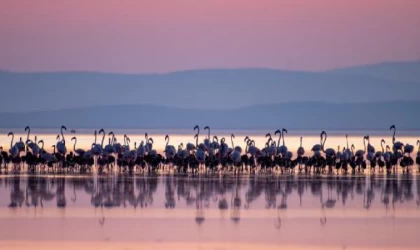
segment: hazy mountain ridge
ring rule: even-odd
[[[104,106],[37,112],[13,113],[0,113],[0,127],[4,128],[23,127],[27,125],[40,128],[54,128],[65,124],[70,127],[96,128],[101,127],[126,128],[189,128],[196,124],[206,124],[214,128],[249,129],[273,129],[280,126],[295,129],[381,129],[395,123],[401,129],[420,129],[420,109],[417,108],[420,102],[389,102],[365,104],[333,104],[313,102],[307,103],[267,104],[234,109],[214,109],[204,110],[177,108],[171,108],[153,105],[134,105]]]
[[[350,67],[332,70],[327,72],[338,74],[350,75],[367,76],[383,79],[397,81],[413,82],[420,83],[420,59],[419,61],[405,62],[386,62],[377,64],[356,66],[357,67]]]
[[[380,102],[398,100],[419,100],[420,85],[416,82],[395,80],[392,76],[387,79],[376,77],[374,73],[367,74],[365,69],[361,74],[357,68],[351,68],[325,72],[306,72],[269,69],[216,69],[183,71],[164,74],[130,74],[83,72],[22,73],[0,72],[0,86],[3,94],[1,98],[0,112],[17,112],[71,108],[106,105],[116,105],[131,104],[135,105],[152,104],[162,106],[199,109],[208,108],[222,109],[243,107],[261,104],[271,104],[293,102],[308,102],[355,103]],[[368,70],[374,68],[381,72],[390,65],[399,65],[399,63],[366,66]],[[407,65],[412,68],[418,67],[419,62],[403,62],[402,66],[394,67],[396,72]]]

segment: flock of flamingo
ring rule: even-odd
[[[295,158],[288,149],[285,142],[285,137],[288,131],[284,129],[275,131],[273,136],[278,136],[277,143],[270,133],[266,134],[267,141],[263,149],[258,148],[250,136],[245,136],[244,141],[246,146],[244,151],[239,145],[235,146],[233,140],[235,136],[231,135],[231,146],[226,143],[226,138],[211,137],[210,130],[208,126],[203,129],[208,131],[205,139],[200,143],[200,126],[194,126],[195,136],[195,143],[180,144],[177,148],[169,144],[170,138],[167,134],[165,138],[166,145],[162,156],[153,147],[154,140],[145,133],[145,140],[140,142],[139,146],[134,142],[134,149],[130,149],[130,138],[124,134],[124,145],[118,143],[114,133],[109,131],[108,145],[104,145],[106,134],[103,128],[94,132],[95,139],[89,150],[76,149],[77,140],[75,136],[71,138],[73,149],[68,152],[68,144],[63,133],[68,129],[64,126],[61,127],[61,135],[57,135],[57,144],[52,146],[52,152],[46,152],[43,140],[37,141],[37,135],[32,141],[29,126],[25,127],[28,136],[24,142],[22,138],[14,144],[14,132],[8,133],[11,138],[9,153],[0,146],[0,166],[7,170],[10,164],[17,173],[26,166],[29,172],[43,171],[47,170],[57,172],[74,171],[85,172],[97,169],[99,173],[110,171],[117,167],[119,171],[132,171],[147,172],[170,171],[182,173],[214,173],[218,172],[247,173],[267,172],[288,173],[293,173],[296,168],[300,172],[320,174],[325,173],[333,173],[362,172],[366,169],[391,172],[401,167],[403,171],[408,173],[413,167],[414,161],[411,156],[415,146],[396,141],[396,128],[394,124],[390,129],[393,133],[391,146],[386,145],[385,139],[381,141],[381,150],[377,151],[371,143],[368,135],[363,137],[364,149],[356,150],[354,145],[349,145],[348,138],[346,134],[347,145],[341,149],[326,148],[327,134],[324,130],[320,135],[320,143],[315,145],[311,149],[311,156],[307,156],[300,136],[300,146],[297,150]],[[420,171],[420,140],[417,140],[418,147],[416,161]],[[97,135],[102,135],[101,143],[97,142]]]

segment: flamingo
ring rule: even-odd
[[[61,132],[62,140],[58,142],[57,141],[56,147],[57,151],[64,156],[66,154],[67,150],[65,144],[65,140],[63,130],[67,130],[67,128],[63,125],[60,130],[61,130]]]
[[[367,136],[364,136],[363,138],[364,146],[364,150],[360,150],[356,151],[356,152],[355,156],[358,157],[364,157],[364,155],[366,152],[366,140],[368,139]]]
[[[124,144],[122,148],[122,149],[124,152],[129,151],[130,151],[130,147],[129,143],[131,142],[130,138],[125,134],[124,135]]]
[[[235,138],[234,134],[231,134],[231,142],[232,148],[229,148],[228,150],[228,154],[231,154],[233,152],[234,148],[235,148],[233,139],[235,139]]]
[[[153,144],[154,142],[152,138],[150,136],[150,139],[147,133],[145,133],[145,144],[146,152],[149,153],[153,148]]]
[[[221,141],[219,148],[219,154],[220,160],[222,160],[227,156],[229,148],[227,144],[225,142],[225,138],[222,138]]]
[[[30,132],[30,128],[31,127],[27,126],[25,127],[25,131],[28,131],[26,142],[30,141],[29,140]],[[26,145],[28,148],[27,142]]]
[[[392,125],[390,128],[390,130],[393,130],[393,136],[392,140],[393,144],[393,149],[392,147],[394,154],[396,154],[398,150],[402,150],[404,145],[401,142],[397,141],[397,142],[395,141],[396,129],[395,125]]]
[[[115,135],[112,131],[109,133],[112,133],[112,144],[115,150],[115,154],[116,152],[117,154],[122,152],[122,146],[119,142],[118,144],[116,137],[115,139]]]
[[[362,166],[362,169],[365,165],[364,156],[366,152],[366,141],[368,140],[368,136],[364,136],[363,139],[364,146],[364,150],[360,150],[356,151],[356,155],[355,153],[356,159],[356,165],[358,165],[360,171],[360,166]]]
[[[207,125],[204,129],[204,130],[208,130],[208,136],[205,140],[204,138],[204,143],[207,148],[209,148],[211,143],[210,140],[210,127],[208,126]]]
[[[324,140],[322,144],[322,150],[323,150],[327,157],[334,157],[336,155],[336,151],[332,148],[327,148],[329,149],[324,150],[325,143],[327,139],[327,133],[324,131],[321,132],[324,134]]]
[[[412,152],[413,154],[414,148],[414,146],[409,144],[406,144],[404,147],[404,154],[408,154],[409,158]]]
[[[172,145],[168,145],[169,143],[169,135],[166,135],[165,137],[165,141],[168,141],[166,142],[165,151],[164,150],[166,159],[173,160],[174,156],[175,158],[176,151],[175,147]]]
[[[283,143],[281,147],[279,144],[278,149],[278,153],[282,155],[283,156],[287,153],[288,149],[285,144],[285,138],[284,133],[288,133],[288,132],[284,127],[281,132],[281,136],[283,140]],[[278,132],[279,132],[279,130],[275,131]],[[280,138],[279,139],[280,141]]]
[[[384,139],[382,139],[381,142],[381,147],[382,151],[378,151],[375,153],[375,157],[377,158],[381,158],[383,156],[384,152],[384,144],[386,143]]]
[[[80,149],[76,149],[77,139],[76,137],[72,137],[71,140],[74,141],[72,140],[76,141],[74,143],[74,148],[73,146],[74,151],[78,156],[83,157],[86,152],[84,151],[86,150]]]
[[[214,149],[215,147],[215,150],[219,148],[220,146],[219,141],[217,136],[213,136],[213,143],[212,141],[213,145]]]
[[[270,157],[278,155],[277,154],[277,147],[275,142],[273,141],[269,147],[268,146],[267,151]]]
[[[255,146],[255,142],[252,140],[248,140],[248,151],[245,153],[249,153],[252,156],[256,156],[257,154],[261,154],[260,149]]]
[[[353,154],[349,146],[348,140],[348,136],[346,133],[346,144],[347,146],[345,150],[343,150],[346,161],[350,160],[351,157],[353,157]]]
[[[232,152],[230,156],[232,161],[233,161],[233,165],[236,167],[239,167],[241,162],[241,149],[237,147],[236,147],[233,152]],[[234,174],[237,171],[239,171],[239,169],[235,168],[234,170]]]
[[[13,145],[14,138],[14,134],[15,133],[12,132],[8,133],[8,136],[12,136],[11,142],[10,145],[9,153],[12,158],[15,158],[19,156],[19,149],[17,145]]]
[[[113,144],[114,144],[114,134],[111,130],[108,135],[110,136],[108,145],[105,146],[104,151],[108,154],[113,154],[117,151],[116,150]]]
[[[41,140],[37,143],[40,144],[42,144],[41,148],[41,152],[40,157],[47,163],[52,163],[56,161],[56,157],[52,154],[48,153],[44,150],[44,142],[45,141]]]
[[[419,167],[419,171],[420,169],[420,140],[417,141],[418,149],[416,160],[416,163]]]
[[[199,126],[197,124],[194,128],[194,132],[196,129],[197,131],[196,135],[199,136],[200,130]]]
[[[368,134],[367,139],[368,143],[367,148],[367,152],[370,153],[375,154],[375,149],[370,143],[370,137]]]
[[[103,142],[105,137],[105,133],[103,129],[102,128],[99,132],[99,134],[103,133],[102,143],[100,144],[95,143],[97,142],[97,134],[98,134],[96,130],[95,130],[94,134],[95,136],[95,140],[94,145],[92,149],[92,153],[96,156],[98,156],[102,154],[103,150]]]
[[[3,151],[3,147],[0,146],[0,167],[1,169],[1,165],[3,162],[3,167],[6,168],[8,164],[9,164],[11,159],[10,158],[7,152]]]
[[[137,155],[141,157],[144,157],[146,154],[146,150],[147,152],[145,145],[144,146],[144,141],[141,141],[139,146],[137,150]]]
[[[302,137],[300,137],[300,145],[297,151],[297,155],[299,156],[303,156],[305,153],[305,151],[302,145]]]
[[[280,145],[282,134],[280,129],[279,129],[275,131],[275,135],[279,134],[278,143],[277,141],[278,153],[279,151]]]
[[[322,131],[320,135],[320,144],[316,144],[312,147],[311,151],[316,152],[318,152],[322,150],[323,148],[323,141],[324,131]]]
[[[26,143],[27,147],[31,149],[33,155],[36,156],[39,154],[40,150],[39,146],[37,145],[36,141],[34,142],[30,141],[32,140],[27,140]]]
[[[202,142],[200,145],[199,144],[195,153],[195,158],[199,163],[199,169],[204,163],[205,165],[206,156],[205,151],[206,153],[207,149],[206,147]],[[197,141],[198,139],[198,133],[197,135]]]

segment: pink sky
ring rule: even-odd
[[[387,61],[420,60],[420,0],[414,0],[0,0],[0,69],[19,71],[46,71],[77,70],[127,72],[164,72],[200,68],[265,67],[295,70],[322,70],[338,67]]]

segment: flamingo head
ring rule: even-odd
[[[28,125],[27,127],[26,125],[25,130],[26,131],[30,129]]]
[[[76,140],[76,137],[72,137],[71,140]]]
[[[244,139],[244,142],[246,142],[250,139],[249,138],[247,135]]]
[[[9,132],[8,135],[9,136],[14,135],[14,133],[13,132]]]
[[[194,128],[194,130],[200,129],[199,128],[199,126],[197,124]]]
[[[281,131],[279,129],[275,131],[275,135],[280,134],[281,134]]]
[[[213,141],[217,141],[218,143],[218,138],[219,137],[215,136],[213,137]]]
[[[266,138],[269,137],[271,138],[271,134],[269,133],[268,132],[265,136]]]
[[[283,127],[282,132],[288,133],[288,131],[284,128]]]
[[[60,135],[57,135],[56,140],[60,139]]]
[[[209,126],[206,126],[204,129],[204,130],[209,129],[210,129]]]
[[[169,140],[169,135],[166,135],[165,137],[165,141],[168,140]]]
[[[61,128],[62,129],[66,130],[67,132],[67,130],[66,126],[62,125]]]
[[[231,138],[235,138],[234,134],[231,134]]]
[[[383,140],[382,138],[381,143],[386,143],[384,139]]]

